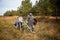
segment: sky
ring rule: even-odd
[[[21,6],[21,1],[23,0],[0,0],[0,15],[4,15],[4,13],[8,10],[17,10],[18,7]],[[37,0],[31,0],[31,1],[33,4],[34,5],[36,1]]]

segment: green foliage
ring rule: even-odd
[[[18,12],[24,16],[25,15],[29,13],[32,7],[32,3],[31,5],[30,0],[24,0],[26,1],[22,1],[22,5],[18,10]]]
[[[9,11],[5,11],[7,12],[3,15],[6,16],[11,16],[11,12]]]
[[[35,3],[37,4],[34,6],[33,6],[32,10],[33,8],[32,12],[36,14],[34,15],[40,15],[40,16],[44,15],[48,15],[47,16],[51,14],[52,10],[51,3],[50,5],[49,0],[38,0],[40,1]]]
[[[32,7],[32,3],[30,3],[30,0],[24,0],[26,1],[22,1],[22,6],[17,9],[19,10],[15,11],[11,10],[13,11],[8,11],[3,15],[6,16],[10,16],[19,15],[20,17],[20,15],[24,16],[30,12]]]
[[[6,16],[12,16],[17,15],[21,16],[19,15],[25,16],[30,12],[34,13],[33,14],[33,15],[44,16],[49,16],[53,15],[57,16],[55,15],[60,15],[60,7],[59,9],[60,5],[59,7],[60,1],[58,0],[40,0],[38,1],[36,0],[36,2],[34,6],[33,7],[31,2],[30,1],[32,0],[23,0],[22,3],[23,4],[19,7],[18,7],[17,11],[12,11],[14,10],[10,11],[8,11],[3,15]]]
[[[16,11],[11,10],[13,11],[6,11],[4,14],[4,16],[13,16],[18,15],[18,12]]]
[[[60,9],[59,6],[60,8],[59,4],[60,6],[60,0],[50,0],[50,2],[53,6],[53,14],[51,15],[56,16],[60,16],[60,11],[59,13]]]

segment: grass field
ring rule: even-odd
[[[50,17],[50,19],[46,19],[48,20],[38,17],[36,17],[38,21],[37,25],[35,27],[35,33],[29,33],[27,30],[27,26],[24,20],[24,31],[21,31],[14,27],[13,25],[17,16],[13,16],[11,17],[0,17],[0,40],[60,40],[60,18],[56,23],[54,18],[53,20],[54,17]]]

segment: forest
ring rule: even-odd
[[[29,12],[30,14],[30,12],[34,14],[32,15],[39,16],[57,16],[55,17],[60,16],[60,7],[59,9],[60,5],[60,0],[41,0],[37,1],[37,0],[36,1],[35,5],[31,5],[33,4],[29,1],[31,0],[23,0],[21,6],[17,8],[16,12],[15,10],[13,10],[9,11],[9,10],[4,13],[4,16],[21,16],[19,15],[26,16]]]

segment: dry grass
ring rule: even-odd
[[[25,28],[23,32],[19,30],[16,28],[14,28],[13,24],[17,16],[12,16],[14,17],[0,17],[0,40],[60,40],[60,30],[59,32],[60,28],[60,23],[53,22],[55,19],[52,21],[51,20],[45,21],[47,19],[40,19],[39,17],[35,17],[38,18],[38,22],[36,26],[35,27],[35,33],[29,33],[26,28],[27,28],[26,25],[26,23],[24,21],[25,27],[24,25]]]

